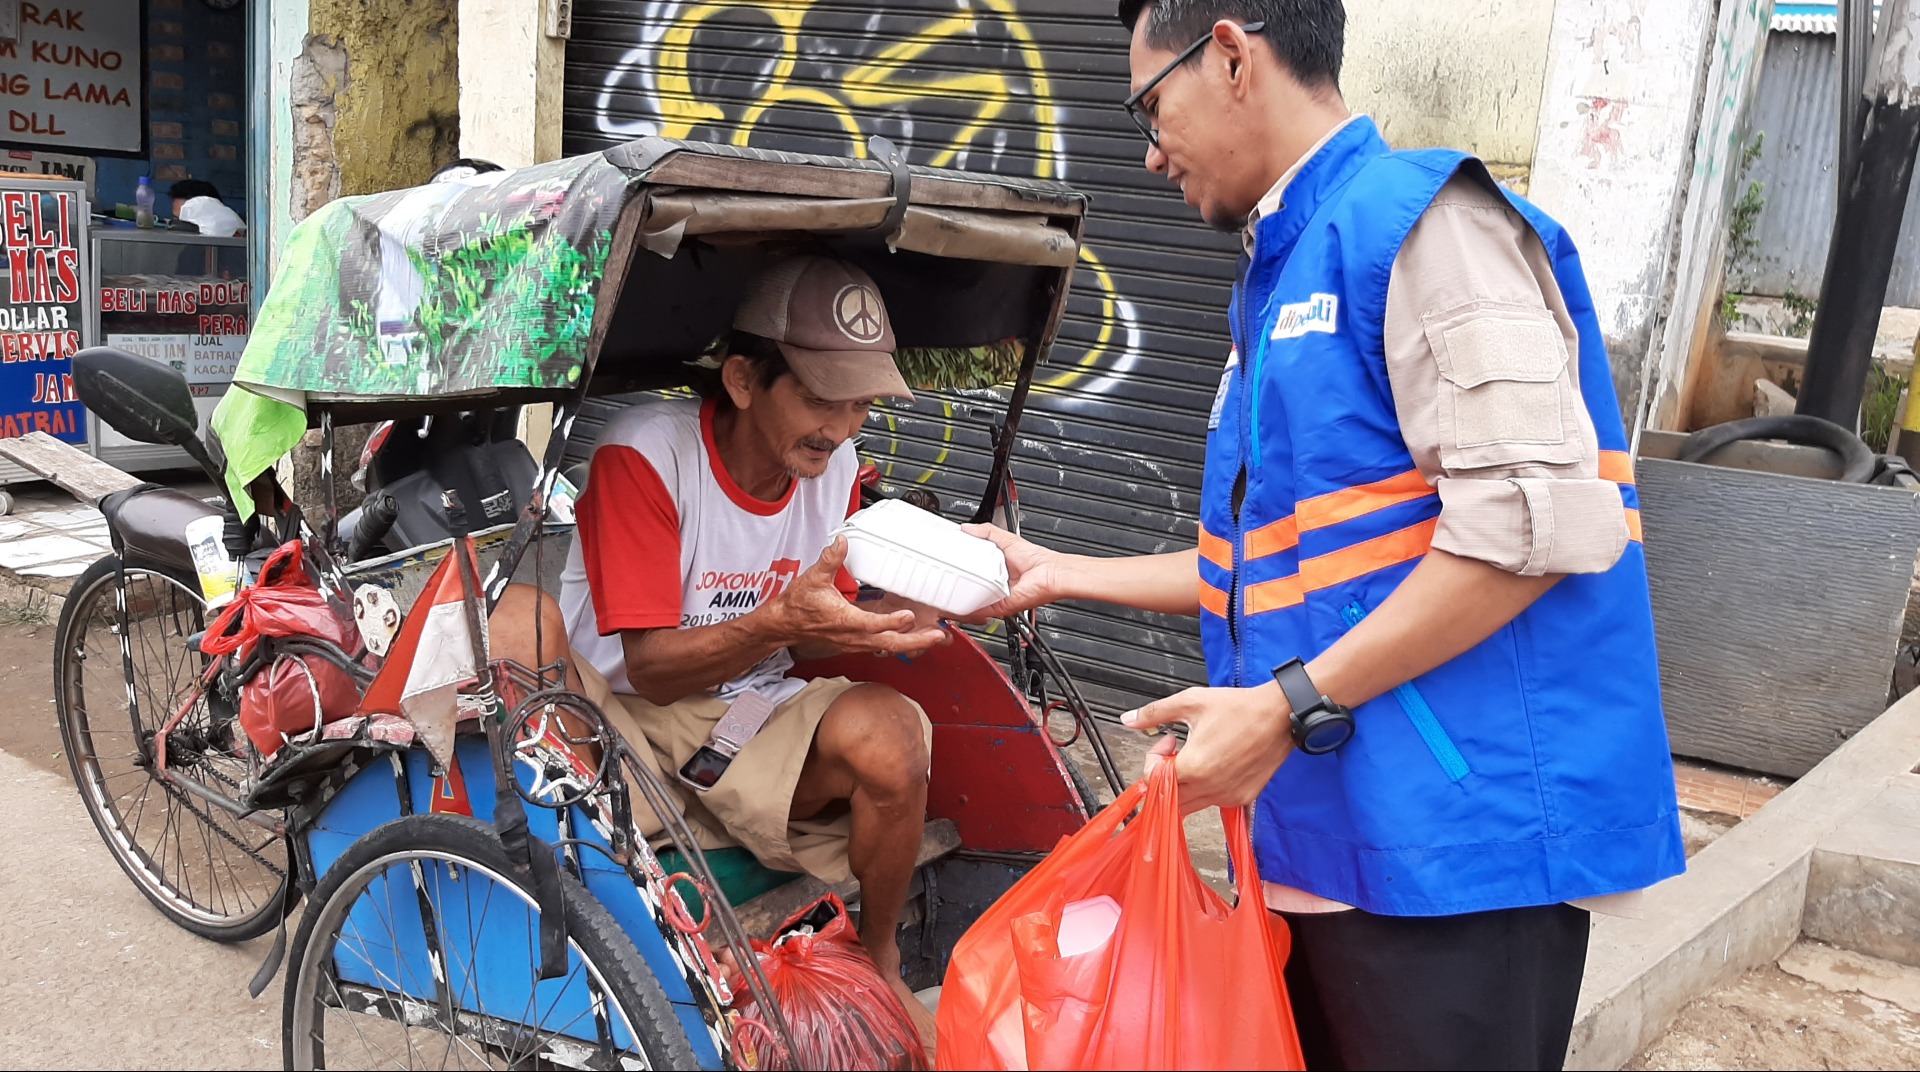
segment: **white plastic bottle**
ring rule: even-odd
[[[229,557],[224,544],[225,520],[221,515],[199,517],[186,526],[184,534],[199,577],[203,597],[209,611],[222,608],[234,599],[240,580],[240,563]]]
[[[142,176],[139,180],[135,196],[136,226],[143,229],[153,229],[155,222],[155,193],[149,176]]]

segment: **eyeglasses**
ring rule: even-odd
[[[1200,52],[1213,38],[1212,29],[1188,46],[1141,88],[1125,99],[1123,106],[1135,124],[1151,145],[1159,147],[1159,132],[1156,125],[1156,117],[1148,115],[1140,105],[1142,100],[1166,78]],[[1264,20],[1242,24],[1241,29],[1250,36],[1264,31]]]

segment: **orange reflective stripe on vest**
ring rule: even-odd
[[[1297,547],[1299,533],[1330,527],[1389,507],[1437,494],[1417,468],[1380,481],[1313,497],[1299,502],[1295,514],[1249,532],[1245,540],[1246,558],[1250,561]]]
[[[1629,452],[1601,450],[1599,454],[1599,478],[1621,485],[1624,494],[1624,488],[1636,485],[1632,456]],[[1631,541],[1644,544],[1640,509],[1628,507],[1625,511],[1626,521]]]
[[[1249,560],[1261,558],[1293,548],[1298,544],[1298,526],[1295,518],[1290,516],[1247,533],[1245,540],[1246,555]]]
[[[1200,604],[1203,609],[1223,618],[1228,617],[1228,597],[1226,593],[1203,580],[1199,580],[1198,587]]]
[[[1395,505],[1436,494],[1424,475],[1415,469],[1372,483],[1349,488],[1300,501],[1295,508],[1303,531],[1324,528]]]
[[[1249,616],[1299,605],[1307,594],[1424,556],[1430,549],[1439,518],[1433,518],[1318,557],[1302,560],[1298,574],[1246,586],[1245,606]],[[1329,527],[1383,509],[1436,493],[1417,469],[1393,477],[1300,501],[1294,515],[1247,533],[1245,544],[1248,562],[1297,546],[1299,532]],[[1627,487],[1634,484],[1632,455],[1625,451],[1600,451],[1599,477]],[[1629,507],[1625,512],[1631,540],[1643,542],[1641,511]],[[1227,568],[1232,566],[1207,554],[1207,534],[1202,535],[1202,554]],[[1230,554],[1230,545],[1222,539],[1215,541]]]
[[[1198,548],[1200,556],[1207,561],[1223,569],[1231,571],[1234,567],[1231,542],[1207,532],[1203,526],[1199,531]]]
[[[1298,605],[1303,601],[1304,591],[1300,575],[1296,574],[1274,580],[1248,585],[1245,591],[1246,610],[1250,616]]]
[[[1419,558],[1430,550],[1439,519],[1433,518],[1327,554],[1303,560],[1298,574],[1248,586],[1246,590],[1246,608],[1249,615],[1287,608],[1302,603],[1306,594],[1340,584],[1379,570]]]
[[[1625,485],[1635,484],[1632,455],[1627,452],[1602,450],[1599,454],[1599,477],[1604,480]]]

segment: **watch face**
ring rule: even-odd
[[[1312,755],[1326,754],[1339,748],[1350,739],[1354,731],[1354,724],[1351,716],[1342,712],[1322,710],[1313,713],[1306,721],[1299,743],[1302,750]]]

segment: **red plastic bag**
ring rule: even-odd
[[[1282,973],[1290,942],[1284,922],[1265,908],[1245,809],[1221,809],[1239,894],[1232,908],[1200,879],[1189,857],[1172,762],[1165,762],[1064,842],[979,919],[955,947],[937,1011],[939,1069],[1300,1069],[1304,1066]],[[1076,920],[1095,919],[1094,931],[1062,920],[1071,908]],[[1087,951],[1060,956],[1062,940]],[[1099,940],[1104,927],[1118,905],[1110,936]]]
[[[213,656],[233,654],[242,664],[265,638],[304,637],[330,642],[351,659],[361,648],[357,627],[335,610],[304,569],[301,543],[284,544],[267,559],[256,582],[240,590],[208,627],[200,648]],[[317,729],[320,725],[354,715],[360,691],[350,675],[337,664],[320,657],[282,653],[241,687],[238,722],[262,758],[273,755],[289,737]]]
[[[771,1047],[754,1067],[769,1069],[885,1070],[889,1072],[919,1072],[928,1068],[924,1049],[906,1008],[858,941],[841,899],[830,893],[783,924],[774,943],[753,942],[760,966],[793,1035],[797,1052],[789,1054],[771,1044],[774,1038],[768,1031],[749,1041],[750,1048]],[[745,1023],[760,1024],[760,1015],[750,996],[742,1014]]]

